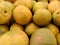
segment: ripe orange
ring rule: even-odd
[[[32,18],[32,14],[30,10],[26,7],[22,5],[20,5],[16,7],[13,12],[13,16],[15,21],[19,24],[24,25],[28,24],[31,20]]]

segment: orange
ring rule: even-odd
[[[7,23],[8,21],[10,21],[11,18],[12,16],[12,6],[10,5],[10,3],[7,3],[7,2],[0,2],[0,24],[4,24]],[[9,4],[8,6],[7,4]],[[10,6],[9,5],[10,5]]]
[[[21,25],[25,25],[29,23],[30,22],[32,18],[32,14],[30,10],[26,7],[22,5],[17,6],[14,10],[13,13],[14,20],[17,21],[15,22]]]
[[[16,23],[15,23],[11,25],[10,30],[11,31],[15,31],[20,30],[18,31],[23,30],[23,26],[19,25]]]

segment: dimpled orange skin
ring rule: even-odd
[[[20,5],[16,7],[13,12],[13,16],[15,21],[19,24],[24,25],[28,24],[31,20],[32,18],[32,14],[30,10],[26,7],[22,5]]]

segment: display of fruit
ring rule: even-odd
[[[52,31],[55,36],[58,34],[59,34],[59,28],[55,25],[51,23],[47,26],[46,27]]]
[[[25,31],[28,35],[32,35],[32,33],[38,29],[40,28],[36,25],[37,24],[31,23],[27,25],[25,29]]]
[[[32,34],[30,41],[30,45],[57,45],[57,42],[55,37],[51,31],[49,29],[45,28],[40,28],[42,29],[39,29]]]
[[[60,9],[59,9],[55,11],[54,11],[52,15],[53,21],[53,23],[57,25],[58,26],[60,26]]]
[[[0,25],[0,36],[5,33],[9,31],[8,27],[5,25]]]
[[[48,4],[48,9],[51,13],[60,8],[60,2],[58,1],[53,1]]]
[[[0,45],[60,45],[60,1],[58,0],[0,0]]]
[[[37,25],[41,26],[45,26],[49,24],[51,20],[51,13],[46,9],[39,9],[34,13],[33,20]]]
[[[32,8],[33,0],[16,0],[14,3],[15,6],[22,5],[23,5],[29,8],[30,10]]]

